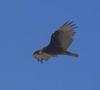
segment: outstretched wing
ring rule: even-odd
[[[63,50],[69,49],[68,48],[72,42],[73,38],[73,37],[75,33],[74,29],[76,28],[76,24],[73,24],[73,22],[66,22],[65,24],[60,27],[57,31],[52,34],[51,39],[49,46],[52,48],[61,48]]]

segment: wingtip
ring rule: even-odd
[[[67,25],[76,26],[78,24],[74,23],[74,22],[75,21],[70,20],[66,21],[63,25]]]

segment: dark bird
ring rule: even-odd
[[[72,22],[72,21],[68,21],[64,24],[56,31],[51,35],[51,40],[49,44],[50,45],[48,45],[45,47],[41,49],[34,52],[33,55],[38,61],[42,63],[43,61],[47,61],[49,58],[59,55],[67,55],[75,57],[76,57],[80,56],[76,53],[75,53],[68,51],[68,49],[71,44],[73,40],[73,36],[75,35],[75,30],[77,27],[75,26],[77,25]]]

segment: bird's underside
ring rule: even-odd
[[[49,59],[58,55],[66,55],[74,57],[78,57],[79,55],[76,53],[71,52],[67,51],[65,52],[67,53],[59,54],[54,54],[56,55],[53,54],[43,53],[39,55],[34,55],[34,56],[37,60],[39,62],[43,63],[43,62],[48,60]]]
[[[76,24],[73,24],[73,22],[67,22],[63,25],[56,31],[52,34],[50,43],[49,44],[49,45],[41,49],[34,52],[33,55],[38,61],[42,63],[43,61],[47,61],[49,58],[59,55],[67,55],[75,57],[76,57],[80,56],[76,53],[75,53],[68,51],[68,49],[71,44],[73,40],[73,37],[75,33]]]

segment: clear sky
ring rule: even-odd
[[[100,90],[100,35],[100,0],[0,0],[0,90]],[[39,64],[32,56],[33,51],[37,50],[37,49],[41,48],[49,43],[51,34],[56,30],[65,22],[68,20],[72,20],[79,26],[76,30],[77,33],[76,33],[74,41],[69,49],[74,52],[78,52],[81,56],[79,58],[75,58],[67,56],[59,56],[51,59],[43,64]]]

